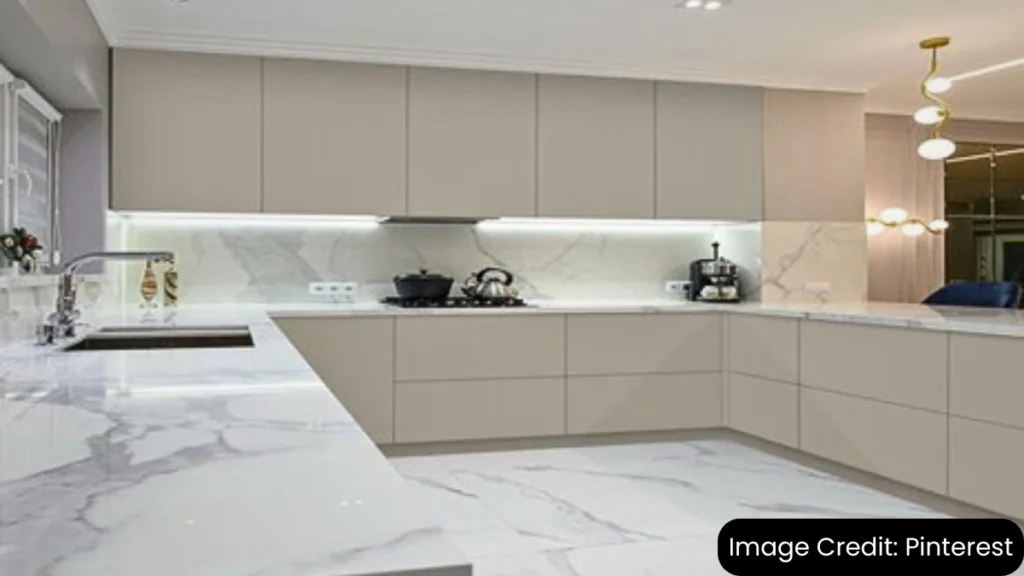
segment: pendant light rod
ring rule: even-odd
[[[948,103],[929,89],[929,84],[938,75],[938,50],[950,45],[950,37],[935,37],[921,41],[920,46],[922,49],[931,51],[931,56],[930,69],[921,84],[921,93],[927,99],[935,103],[939,109],[939,121],[931,128],[931,138],[938,138],[941,130],[950,117],[950,109]]]

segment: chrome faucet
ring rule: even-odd
[[[146,260],[156,262],[174,262],[174,253],[166,251],[140,251],[138,252],[104,252],[88,253],[69,260],[60,267],[57,272],[60,276],[55,311],[49,314],[44,323],[37,328],[38,344],[52,344],[58,339],[74,337],[75,333],[76,323],[81,313],[76,308],[76,292],[75,273],[82,265],[95,260]]]

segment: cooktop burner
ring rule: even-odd
[[[496,308],[525,307],[529,305],[520,298],[487,299],[462,297],[451,297],[440,299],[408,299],[397,297],[388,297],[380,301],[384,304],[404,308]]]

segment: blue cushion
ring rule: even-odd
[[[996,308],[1018,308],[1021,302],[1021,286],[1013,282],[962,282],[944,286],[929,296],[923,303],[927,305],[944,306],[958,306]]]

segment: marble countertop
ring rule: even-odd
[[[443,534],[422,503],[277,328],[271,317],[457,314],[688,313],[724,312],[994,335],[1024,337],[1024,312],[873,303],[841,306],[712,305],[673,301],[538,301],[534,307],[511,309],[404,310],[373,303],[190,307],[147,315],[134,308],[88,318],[94,326],[131,325],[248,325],[256,345],[251,349],[160,350],[67,352],[25,343],[0,347],[0,574],[74,576],[341,576],[411,572],[439,576],[468,576],[467,560]]]
[[[389,316],[456,315],[552,314],[659,313],[698,313],[717,312],[839,322],[966,333],[1019,337],[1024,337],[1024,310],[1009,310],[959,307],[935,307],[912,304],[882,303],[834,304],[801,304],[787,305],[752,303],[730,304],[712,304],[670,300],[568,300],[564,301],[533,301],[529,307],[516,308],[434,309],[404,309],[372,302],[349,304],[301,304],[265,306],[274,317],[315,317],[385,315]]]
[[[436,524],[430,513],[264,312],[238,309],[228,313],[197,309],[140,319],[138,311],[95,318],[96,324],[249,325],[255,344],[254,348],[139,351],[66,352],[27,344],[0,348],[0,575],[13,576],[44,574],[59,576],[330,576],[407,573],[441,576],[469,576],[469,564]]]

